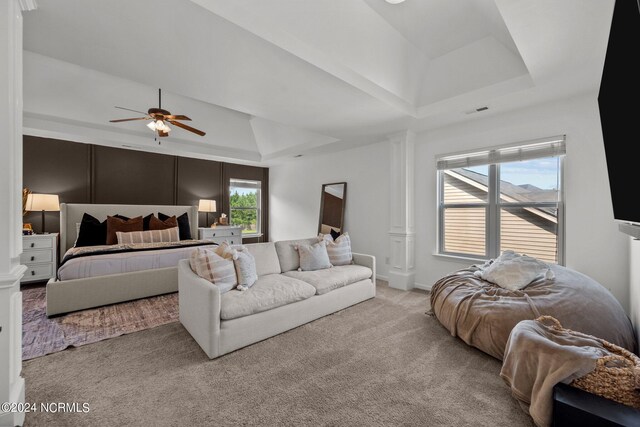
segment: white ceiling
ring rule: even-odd
[[[38,9],[25,16],[25,128],[29,133],[202,157],[227,159],[260,164],[328,150],[337,150],[378,141],[404,128],[420,131],[598,89],[614,0],[410,0],[394,6],[382,0],[67,0],[38,0]],[[112,106],[117,105],[143,111],[157,104],[157,87],[163,87],[163,108],[192,117],[192,125],[208,132],[204,139],[177,129],[158,147],[142,122],[111,124],[108,119],[130,116]],[[470,115],[466,113],[487,104],[489,111]]]

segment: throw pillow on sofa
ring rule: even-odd
[[[226,240],[221,243],[214,249],[215,253],[223,258],[228,259],[235,260],[237,257],[237,249],[232,247]],[[242,250],[246,248],[243,246],[238,247]]]
[[[241,249],[239,250],[234,250],[233,261],[237,276],[238,284],[237,289],[243,291],[248,289],[255,284],[258,278],[255,260],[254,256],[247,250]]]
[[[335,239],[331,234],[319,234],[319,240],[324,240],[326,243],[327,252],[331,263],[334,266],[348,265],[352,263],[352,257],[351,242],[348,233],[343,233]]]
[[[219,287],[221,293],[226,292],[236,287],[238,283],[235,269],[233,261],[223,258],[210,249],[196,248],[191,254],[189,259],[192,270],[199,276]]]
[[[327,242],[323,240],[312,245],[298,245],[296,248],[298,251],[300,259],[300,271],[312,271],[326,269],[332,267],[327,251]]]

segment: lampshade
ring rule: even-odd
[[[29,194],[27,200],[25,209],[28,211],[60,211],[59,200],[58,195],[48,194]]]
[[[198,211],[203,212],[216,212],[216,201],[214,200],[210,200],[200,199],[199,204]]]

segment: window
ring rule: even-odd
[[[561,136],[514,146],[492,149],[486,151],[438,158],[439,208],[439,237],[438,250],[441,254],[485,259],[497,257],[501,252],[508,249],[554,263],[563,263],[562,239],[563,231],[563,195],[561,189],[562,165],[565,152],[565,138]]]
[[[229,188],[230,200],[230,224],[236,226],[240,226],[244,236],[251,235],[261,235],[261,181],[255,181],[235,179],[231,179]]]

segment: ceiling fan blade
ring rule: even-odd
[[[143,112],[136,110],[126,108],[117,106],[115,106],[115,108],[124,110],[129,111],[136,112],[142,114],[148,114],[145,112]]]
[[[204,132],[189,126],[181,123],[177,121],[171,120],[168,119],[167,121],[181,128],[199,135],[203,136],[207,134]]]
[[[110,120],[110,122],[114,123],[130,121],[142,120],[146,120],[151,118],[147,116],[147,117],[134,118],[122,119]]]
[[[163,118],[170,120],[177,120],[190,121],[192,120],[188,117],[184,115],[167,115]]]

